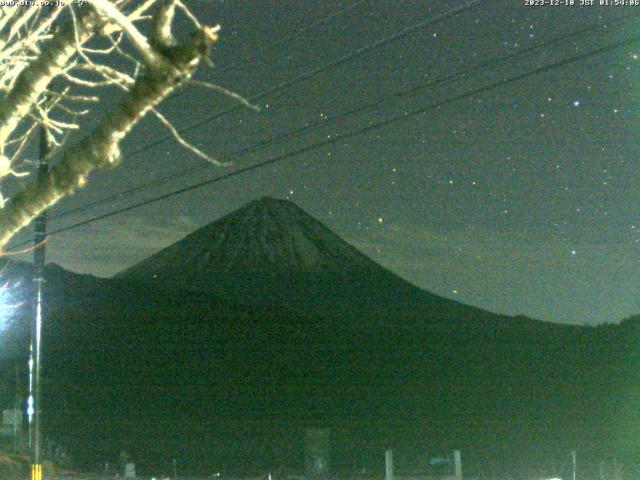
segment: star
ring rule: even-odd
[[[581,103],[579,100],[575,100],[573,103],[574,108],[575,107],[579,107]]]

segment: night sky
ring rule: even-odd
[[[426,290],[499,313],[519,314],[550,321],[585,324],[617,321],[640,311],[640,182],[639,155],[640,45],[636,43],[496,88],[387,126],[194,191],[50,238],[48,259],[74,271],[109,276],[255,198],[267,195],[290,199],[375,260]],[[401,101],[326,126],[300,138],[235,158],[232,167],[209,167],[91,209],[50,222],[52,230],[326,139],[466,92],[640,34],[640,19],[616,20],[620,16],[640,15],[640,7],[558,6],[531,7],[520,1],[484,1],[460,15],[435,23],[258,101],[261,113],[244,108],[184,134],[215,158],[283,132],[482,63],[592,25],[603,27],[478,74],[460,76]],[[369,0],[274,47],[270,43],[357,2],[294,0],[189,1],[201,21],[222,26],[221,39],[211,55],[215,65],[198,76],[249,97],[421,21],[465,3],[461,1]],[[124,143],[124,163],[116,170],[94,174],[85,189],[56,206],[52,215],[185,168],[203,165],[203,161],[169,140],[134,156],[126,155],[166,133],[156,121],[148,117]],[[210,90],[187,87],[160,107],[180,129],[237,103]],[[109,91],[104,98],[115,100],[118,93]]]

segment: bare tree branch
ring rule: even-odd
[[[104,17],[110,19],[118,24],[129,38],[132,44],[142,58],[145,65],[149,68],[160,68],[163,63],[160,56],[155,52],[145,37],[135,26],[132,21],[108,0],[91,0],[92,4],[98,11],[102,13]]]
[[[92,14],[85,14],[79,19],[77,31],[70,22],[52,39],[36,60],[21,72],[15,84],[9,93],[0,104],[0,153],[4,152],[4,147],[9,136],[13,133],[21,119],[27,115],[38,100],[54,77],[63,72],[68,62],[75,53],[76,34],[83,42],[91,36],[98,22],[98,18]]]
[[[180,133],[171,123],[167,118],[156,109],[154,107],[153,113],[170,132],[176,141],[181,145],[196,155],[205,160],[217,166],[228,166],[230,163],[221,162],[210,156],[205,153],[183,138]]]
[[[183,46],[176,48],[172,55],[173,63],[165,62],[168,67],[160,70],[148,70],[146,74],[137,79],[133,87],[118,106],[109,114],[91,134],[65,152],[61,161],[55,165],[44,181],[32,183],[9,201],[0,213],[0,247],[4,247],[14,234],[26,225],[41,212],[78,188],[84,185],[89,174],[97,169],[117,164],[120,160],[119,143],[144,115],[182,83],[190,78],[203,57],[207,55],[211,44],[217,39],[217,28],[205,28],[193,34]]]
[[[242,104],[251,109],[257,112],[261,111],[260,107],[251,103],[246,99],[242,96],[219,85],[208,82],[193,80],[189,82],[190,85],[197,86],[217,91],[238,101]]]
[[[70,2],[53,8],[38,6],[24,8],[7,6],[0,9],[0,188],[7,176],[20,177],[28,174],[19,168],[32,161],[22,158],[33,132],[40,126],[45,126],[49,142],[54,147],[48,157],[52,161],[62,156],[46,177],[30,182],[8,201],[0,194],[0,252],[13,235],[44,210],[84,185],[89,175],[95,170],[117,165],[120,161],[120,143],[137,123],[149,112],[156,116],[177,142],[201,158],[215,165],[225,165],[184,139],[178,129],[156,107],[179,86],[190,83],[229,95],[250,108],[258,109],[240,95],[208,82],[190,81],[201,61],[207,62],[211,44],[216,41],[219,28],[203,26],[182,0],[89,0],[89,5],[81,9],[74,8]],[[171,30],[177,8],[197,29],[187,40],[179,43]],[[108,92],[113,85],[122,91],[122,100],[105,115],[95,105],[102,100],[97,94],[102,87]],[[65,146],[71,133],[97,123],[92,132],[82,134],[73,146]],[[157,7],[153,15],[148,13],[153,6]]]

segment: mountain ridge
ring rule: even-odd
[[[247,203],[240,208],[202,227],[139,263],[115,275],[116,278],[141,277],[143,269],[154,271],[158,269],[154,264],[168,260],[175,262],[176,253],[185,254],[184,248],[193,249],[203,257],[200,261],[209,262],[224,273],[239,268],[259,271],[265,266],[270,272],[275,268],[278,273],[288,273],[282,269],[317,270],[323,268],[344,268],[345,260],[360,267],[374,262],[336,235],[327,227],[308,214],[293,202],[271,197],[264,197]]]
[[[500,318],[522,323],[541,321],[521,316],[498,315],[478,307],[466,305],[419,288],[376,262],[345,241],[294,203],[286,200],[263,196],[187,235],[182,239],[115,275],[115,280],[156,285],[163,284],[230,297],[237,301],[260,305],[279,305],[311,311],[334,311],[349,305],[379,316],[393,309],[408,322],[428,312],[448,312],[449,321]]]
[[[631,459],[636,438],[633,420],[639,415],[628,406],[639,395],[636,322],[598,328],[554,324],[521,317],[504,317],[424,292],[343,245],[324,247],[323,241],[338,242],[339,237],[311,225],[302,234],[316,231],[321,235],[307,240],[320,242],[316,265],[328,265],[327,270],[310,266],[296,254],[297,225],[286,225],[284,234],[272,231],[279,213],[263,212],[259,201],[250,205],[248,223],[240,222],[247,210],[227,225],[227,242],[238,224],[252,227],[238,232],[247,236],[256,228],[290,246],[279,252],[257,251],[250,259],[286,259],[284,265],[301,267],[294,276],[288,267],[284,278],[269,268],[257,277],[231,274],[235,267],[214,278],[213,288],[189,288],[189,282],[149,278],[152,270],[140,269],[141,275],[108,279],[74,274],[52,264],[45,269],[44,376],[47,431],[67,445],[82,463],[95,464],[112,458],[124,448],[148,471],[177,451],[190,452],[185,460],[196,472],[217,471],[222,463],[234,472],[270,471],[276,464],[299,470],[300,436],[306,426],[326,426],[332,429],[336,471],[349,473],[355,462],[375,470],[384,446],[392,445],[402,454],[426,444],[431,452],[455,447],[464,451],[466,470],[474,477],[488,461],[498,466],[506,458],[531,463],[541,453],[560,461],[558,452],[580,449],[592,456],[624,451]],[[7,349],[0,350],[7,385],[14,372],[14,360],[28,351],[29,322],[24,319],[12,323],[21,328],[14,356]],[[202,281],[192,285],[211,287],[210,269],[159,262],[157,268],[169,266],[174,275],[185,273],[202,274]],[[195,233],[194,247],[206,247],[209,234],[218,234],[220,223]],[[170,254],[162,260],[179,260],[184,243],[168,248]],[[331,268],[336,258],[346,258],[353,268]],[[0,400],[11,402],[15,390],[0,391]],[[186,259],[197,260],[202,251],[194,248]],[[260,246],[259,240],[239,242],[244,246]],[[28,276],[30,269],[24,264],[17,269]],[[246,290],[255,288],[258,295],[251,299]],[[296,219],[301,212],[286,204]],[[233,248],[227,259],[238,258]],[[504,464],[499,471],[513,474]]]

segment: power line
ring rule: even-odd
[[[249,55],[238,61],[221,69],[215,71],[219,75],[232,70],[237,70],[241,65],[257,58],[265,52],[290,40],[320,25],[345,14],[370,0],[359,0],[347,6],[340,10],[327,15],[309,24],[291,32],[280,38],[269,43],[254,53]],[[179,91],[174,93],[168,98],[175,99],[179,97],[183,94]],[[165,141],[163,136],[162,141]]]
[[[281,45],[306,32],[322,24],[339,17],[355,9],[371,0],[359,0],[335,12],[328,14],[309,24],[298,29],[296,29],[280,38],[269,43],[256,52],[245,57],[234,64],[228,65],[217,71],[218,74],[237,69],[243,64],[260,57],[265,52],[277,46]]]
[[[483,0],[473,0],[438,15],[409,26],[377,41],[359,48],[335,60],[297,76],[290,80],[284,81],[248,99],[251,103],[271,93],[278,92],[295,84],[313,77],[329,69],[342,64],[373,49],[402,38],[415,31],[437,22],[471,9],[478,5]],[[181,134],[218,119],[227,114],[243,108],[242,104],[236,106],[219,113],[211,115],[177,131]],[[158,145],[171,138],[171,135],[166,135],[144,145],[130,153],[129,156],[134,156]],[[222,160],[253,150],[253,146],[241,151],[227,155]],[[262,146],[274,143],[278,140],[271,139],[259,144]],[[50,218],[59,218],[72,212],[68,211],[53,216]],[[137,191],[143,187],[134,187],[133,191]],[[283,137],[289,136],[294,133],[287,133]],[[109,200],[101,200],[97,203],[102,203]],[[352,111],[349,115],[356,113]],[[166,180],[160,180],[161,183]]]
[[[401,39],[414,32],[435,23],[446,19],[469,10],[479,5],[482,0],[471,0],[439,15],[421,21],[371,43],[365,45],[334,60],[293,77],[292,79],[282,81],[276,85],[247,98],[252,103],[268,95],[280,92],[301,82],[312,78],[330,69],[341,65],[372,50]],[[226,110],[208,116],[190,125],[178,130],[181,135],[202,125],[244,108],[241,103]],[[170,133],[158,138],[133,151],[128,155],[133,156],[156,146],[173,137]]]
[[[137,203],[51,231],[49,236],[61,233],[154,203],[234,177],[293,157],[367,133],[406,119],[425,113],[430,110],[437,109],[467,98],[543,73],[626,46],[640,42],[640,36],[636,36],[592,51],[576,55],[511,77],[426,106],[421,108],[390,117],[386,119],[356,130],[324,140],[243,168],[215,178],[199,182],[147,200]]]
[[[226,154],[219,158],[220,161],[226,161],[246,153],[252,152],[285,140],[290,140],[317,129],[323,128],[354,115],[386,104],[390,104],[419,93],[428,88],[463,77],[471,73],[481,72],[501,65],[515,58],[525,56],[571,38],[598,30],[604,30],[605,26],[595,23],[584,28],[518,51],[471,66],[462,70],[411,88],[391,94],[373,102],[369,102],[355,108],[311,122],[300,128],[287,131],[254,144]],[[56,219],[72,214],[76,214],[107,202],[121,198],[125,195],[132,194],[151,186],[158,185],[182,176],[211,167],[208,163],[194,167],[174,171],[169,174],[143,183],[134,187],[59,213],[49,218]],[[640,13],[622,16],[612,21],[621,21],[639,17]]]

